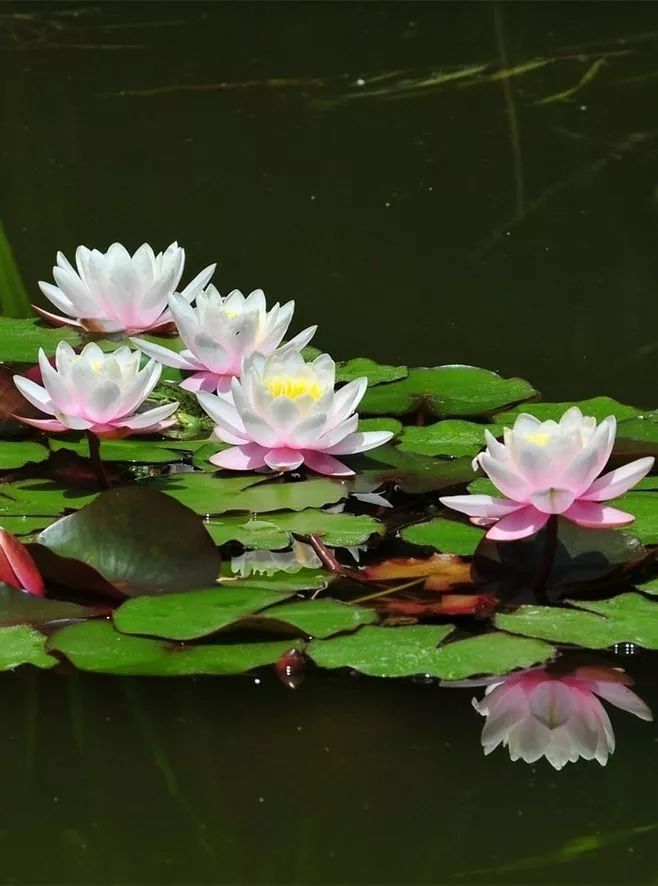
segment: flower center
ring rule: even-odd
[[[550,439],[550,435],[546,433],[538,432],[534,432],[532,433],[528,433],[525,437],[526,442],[539,446],[544,446],[548,443]]]
[[[273,397],[285,397],[291,399],[296,399],[302,396],[308,395],[314,400],[318,400],[321,396],[323,392],[321,385],[315,380],[299,377],[295,378],[277,376],[264,380],[264,384]]]

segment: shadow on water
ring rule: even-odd
[[[323,346],[342,358],[364,353],[388,363],[472,363],[527,377],[549,398],[563,400],[601,394],[655,408],[658,293],[655,84],[658,71],[658,36],[652,4],[409,3],[5,3],[0,4],[1,138],[0,304],[4,313],[23,315],[60,248],[70,257],[77,245],[184,243],[194,267],[219,258],[219,289],[264,287],[273,299],[297,298],[300,327],[318,322]],[[512,764],[502,749],[484,759],[469,693],[415,684],[313,676],[293,693],[272,678],[120,682],[101,677],[20,673],[3,675],[2,775],[6,810],[0,829],[4,883],[558,883],[655,882],[655,736],[650,726],[613,713],[619,748],[604,771],[595,763],[572,764],[557,774],[546,764]],[[640,694],[658,710],[658,694],[651,667],[641,661],[636,674]]]

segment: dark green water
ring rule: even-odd
[[[654,3],[132,3],[66,4],[0,3],[0,215],[28,289],[48,278],[56,249],[70,255],[78,243],[103,247],[116,238],[133,247],[146,240],[161,249],[176,238],[186,247],[191,272],[217,258],[219,290],[264,288],[272,299],[297,299],[297,329],[318,321],[320,344],[340,358],[361,355],[414,365],[465,362],[526,376],[550,398],[565,399],[605,393],[642,406],[658,406],[658,113],[658,6]],[[0,883],[589,884],[658,883],[656,832],[658,828],[658,739],[653,726],[613,713],[619,748],[606,769],[584,762],[556,773],[547,765],[511,764],[502,751],[483,759],[470,692],[410,684],[313,676],[293,693],[269,676],[235,680],[134,681],[19,673],[2,677]],[[404,90],[400,83],[477,64],[507,69],[543,59],[533,70],[484,83]],[[627,659],[641,695],[658,711],[655,670]],[[568,100],[540,102],[577,85],[588,71],[594,78]],[[381,88],[380,96],[351,96]]]

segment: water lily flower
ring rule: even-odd
[[[367,378],[356,379],[335,392],[335,362],[325,353],[308,364],[297,350],[286,348],[266,356],[254,354],[243,361],[241,379],[232,381],[232,401],[206,392],[197,393],[198,401],[216,423],[215,436],[232,446],[210,457],[210,461],[217,466],[234,470],[250,470],[267,467],[277,471],[295,470],[303,464],[321,474],[340,477],[351,476],[354,472],[334,456],[366,451],[387,442],[393,435],[389,432],[357,432],[358,416],[354,411],[364,395],[367,385]]]
[[[255,290],[246,297],[236,289],[223,298],[214,286],[210,285],[196,296],[196,306],[192,307],[182,295],[173,295],[169,300],[170,310],[186,348],[179,353],[140,339],[132,340],[143,352],[165,364],[191,373],[180,385],[188,391],[230,392],[232,378],[239,375],[243,359],[256,352],[267,355],[280,345],[292,320],[295,305],[293,300],[281,306],[277,303],[268,312],[263,290]],[[317,330],[317,326],[310,326],[287,343],[286,347],[300,350],[308,344]]]
[[[474,459],[474,469],[481,468],[505,498],[482,495],[447,496],[440,499],[443,504],[468,515],[475,525],[490,526],[486,537],[500,541],[520,539],[538,532],[553,515],[561,515],[579,525],[594,528],[623,526],[633,521],[634,516],[604,504],[629,490],[651,470],[655,458],[642,458],[600,476],[611,454],[616,434],[616,419],[611,415],[598,425],[593,417],[584,417],[578,407],[571,407],[558,422],[551,420],[542,422],[528,414],[519,414],[512,429],[505,428],[502,444],[485,429],[486,449]]]
[[[0,582],[31,594],[41,596],[45,594],[44,582],[33,559],[27,549],[15,536],[0,528]]]
[[[155,361],[151,361],[140,371],[140,353],[124,346],[105,354],[96,343],[88,343],[78,356],[68,343],[63,341],[57,347],[54,367],[49,361],[43,350],[39,350],[39,365],[41,370],[43,386],[25,377],[15,375],[14,382],[25,398],[36,407],[53,418],[37,419],[17,416],[21,420],[42,430],[55,433],[71,430],[88,431],[99,437],[115,437],[156,432],[175,424],[170,417],[177,410],[178,403],[170,403],[140,412],[138,410],[157,384],[163,367]]]
[[[169,297],[175,292],[182,276],[185,260],[185,252],[175,241],[162,253],[155,255],[151,246],[143,243],[132,256],[123,245],[114,242],[105,253],[79,245],[76,251],[76,268],[72,266],[62,253],[58,251],[53,273],[56,285],[41,281],[39,286],[44,295],[66,316],[55,315],[34,305],[35,310],[44,318],[56,326],[68,325],[94,332],[111,333],[174,332],[173,321],[167,305]],[[199,290],[206,286],[216,268],[214,264],[202,270],[180,294],[183,301],[191,301]]]
[[[588,666],[563,673],[540,667],[489,680],[484,698],[480,702],[473,698],[473,707],[486,719],[481,738],[485,756],[501,745],[508,748],[512,762],[521,759],[532,764],[544,756],[557,771],[577,759],[596,760],[604,766],[615,748],[614,731],[599,697],[647,722],[653,719],[650,709],[629,687],[633,682],[621,669],[604,666]],[[463,681],[474,686],[479,681]]]

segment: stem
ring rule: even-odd
[[[309,543],[325,568],[332,573],[347,579],[372,587],[382,586],[376,583],[371,581],[358,570],[342,565],[318,537],[313,534],[303,539]]]
[[[86,434],[88,442],[90,459],[100,487],[101,489],[106,490],[110,489],[111,485],[104,468],[100,455],[100,440],[93,432],[88,430]]]
[[[426,575],[400,585],[387,588],[365,596],[359,597],[349,601],[352,604],[358,604],[396,592],[424,583],[426,579]]]
[[[558,534],[558,515],[552,514],[547,521],[545,529],[545,544],[542,558],[533,589],[540,603],[549,603],[546,588],[546,584],[552,568],[557,548]]]

